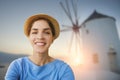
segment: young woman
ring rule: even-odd
[[[60,31],[58,22],[52,17],[46,14],[36,14],[38,15],[34,15],[28,18],[25,23],[24,30],[25,35],[27,36],[33,48],[33,55],[27,57],[23,57],[15,60],[11,63],[7,71],[5,78],[5,80],[74,80],[74,75],[72,70],[69,65],[62,61],[57,59],[55,59],[49,56],[49,48],[50,46],[53,42],[59,35]]]

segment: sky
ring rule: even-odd
[[[27,38],[24,34],[23,29],[24,23],[27,18],[32,15],[41,13],[45,13],[50,15],[57,19],[60,25],[60,29],[63,29],[62,25],[71,25],[71,23],[70,21],[64,12],[60,5],[60,2],[64,2],[62,3],[65,4],[65,0],[0,0],[0,38],[0,51],[5,52],[17,54],[31,54],[32,52],[32,48]],[[114,17],[116,20],[116,24],[119,36],[120,34],[120,0],[78,0],[78,8],[79,24],[81,24],[86,19],[87,19],[90,14],[95,10],[106,15]],[[69,42],[68,44],[69,39],[65,37],[70,35],[64,32],[62,33],[61,33],[59,38],[58,39],[54,41],[54,43],[50,49],[50,53],[51,52],[53,56],[57,54],[58,55],[60,55],[62,52],[65,56]],[[69,2],[71,1],[69,0],[68,0]]]

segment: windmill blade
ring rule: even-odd
[[[76,39],[78,43],[78,47],[82,48],[81,47],[81,40],[80,31],[79,31],[76,33],[77,35]]]
[[[72,26],[64,25],[61,26],[68,28],[72,28]]]
[[[74,24],[70,11],[69,6],[67,1],[66,0],[67,9],[65,8],[62,2],[60,2],[60,4],[62,8],[70,20],[72,24]],[[68,12],[67,10],[68,8]]]
[[[72,24],[74,23],[72,17],[70,10],[70,9],[69,5],[68,0],[66,0],[66,4],[68,12],[69,19],[71,20]]]
[[[72,26],[62,25],[62,26],[66,28],[64,29],[62,29],[61,32],[68,31],[72,30]]]
[[[81,34],[79,31],[77,36],[79,37],[77,37],[78,43],[78,47],[81,53],[82,49],[82,39],[80,34]]]
[[[74,14],[75,18],[75,21],[78,26],[78,0],[71,0],[73,9]]]
[[[68,49],[68,53],[72,52],[71,51],[71,48],[73,43],[74,35],[75,35],[73,31],[72,34],[69,45]]]
[[[70,12],[68,0],[64,0],[66,1],[66,6],[68,11],[68,15],[71,16],[71,13]]]
[[[71,28],[67,28],[69,29],[63,29],[59,31],[61,32],[71,31],[73,29]]]

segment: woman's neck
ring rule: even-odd
[[[54,60],[54,59],[49,56],[48,53],[41,54],[39,53],[33,53],[33,55],[29,56],[29,59],[35,64],[39,66],[41,66],[50,62]]]

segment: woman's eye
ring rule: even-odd
[[[45,34],[50,34],[50,32],[45,32]]]
[[[32,34],[37,34],[37,32],[32,32]]]

